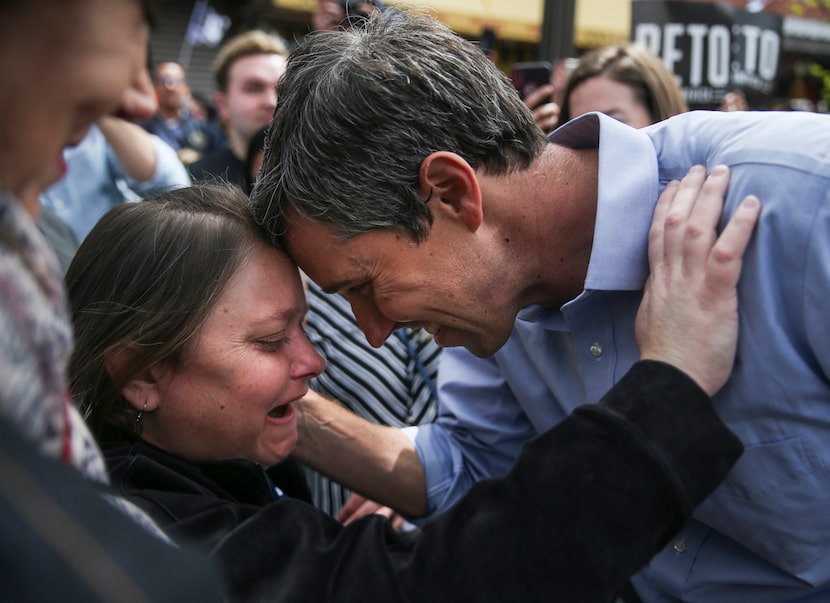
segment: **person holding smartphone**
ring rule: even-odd
[[[552,63],[544,61],[524,63],[516,63],[511,70],[511,78],[525,104],[532,110],[534,120],[545,133],[551,132],[559,123],[560,107],[556,100],[556,92],[555,79],[563,83],[564,63],[559,63],[555,70]]]
[[[658,57],[642,46],[635,43],[625,43],[598,48],[586,54],[580,60],[568,59],[556,63],[549,85],[539,85],[522,97],[526,105],[532,110],[534,120],[546,134],[571,119],[592,111],[599,111],[633,127],[643,127],[689,110],[682,91],[675,78]]]

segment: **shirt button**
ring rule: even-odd
[[[684,553],[686,549],[686,545],[685,540],[681,538],[675,541],[673,546],[674,550],[678,553]]]
[[[602,347],[599,343],[593,343],[589,348],[590,354],[595,358],[600,358],[603,352]]]

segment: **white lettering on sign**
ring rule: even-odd
[[[635,41],[647,47],[652,52],[661,57],[668,69],[677,75],[680,83],[690,87],[706,86],[725,87],[731,80],[766,87],[776,77],[781,43],[779,32],[747,24],[735,25],[733,29],[721,24],[685,23],[640,23],[635,26]],[[686,61],[688,66],[681,70],[677,65]]]

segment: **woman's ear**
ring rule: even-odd
[[[120,393],[137,411],[149,411],[157,409],[161,401],[160,388],[160,381],[163,377],[165,370],[158,364],[142,370],[124,385]],[[132,359],[132,354],[128,351],[124,351],[108,359],[105,363],[105,367],[112,380],[117,383],[121,381],[118,375],[122,375]]]
[[[479,228],[483,218],[481,191],[475,171],[461,156],[451,152],[439,151],[431,154],[425,158],[421,165],[419,174],[422,193],[426,202],[437,204],[429,206],[436,216],[443,212],[450,216],[461,220],[473,232]]]

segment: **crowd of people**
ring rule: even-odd
[[[166,60],[148,68],[149,30],[155,2],[134,0],[12,0],[0,4],[0,75],[9,94],[0,95],[0,509],[8,579],[3,591],[15,600],[448,601],[823,601],[830,595],[827,448],[830,351],[821,301],[830,291],[829,160],[820,142],[829,118],[817,114],[732,111],[689,111],[676,81],[659,59],[635,43],[605,47],[582,56],[561,91],[544,85],[524,100],[490,57],[432,17],[371,2],[320,0],[310,32],[290,54],[279,36],[255,29],[225,40],[213,64],[215,121],[204,114],[180,64]]]

